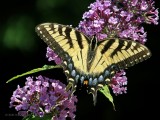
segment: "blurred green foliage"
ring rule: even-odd
[[[83,13],[87,10],[90,3],[94,1],[94,0],[46,0],[26,1],[25,5],[22,0],[22,2],[15,0],[13,4],[10,9],[13,10],[10,12],[5,14],[5,15],[2,22],[1,23],[0,32],[1,30],[0,37],[1,41],[0,42],[0,47],[6,50],[19,50],[23,52],[31,52],[36,50],[39,43],[38,39],[36,34],[34,30],[36,25],[37,25],[44,22],[54,22],[58,23],[63,24],[73,25],[73,27],[77,27],[79,23],[82,18]],[[7,4],[7,1],[6,3],[3,4]]]
[[[23,51],[23,50],[25,51],[29,51],[32,47],[33,49],[34,42],[35,42],[33,38],[34,33],[33,35],[32,29],[34,26],[33,22],[35,22],[32,19],[26,16],[15,16],[17,17],[13,17],[9,19],[8,19],[7,23],[7,27],[6,27],[3,39],[3,44],[8,48],[18,48]]]

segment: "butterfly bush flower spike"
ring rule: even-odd
[[[127,77],[124,75],[126,74],[124,70],[120,71],[111,79],[111,81],[109,85],[112,89],[114,94],[118,95],[119,94],[126,93],[127,87],[125,87],[127,84]]]
[[[154,5],[155,2],[152,0],[95,0],[97,1],[91,4],[90,3],[89,9],[91,9],[83,14],[83,19],[84,20],[79,23],[79,30],[91,38],[94,34],[96,36],[98,40],[103,40],[107,38],[117,38],[115,37],[129,39],[137,41],[141,43],[145,43],[146,41],[146,33],[141,25],[143,23],[150,24],[152,23],[156,25],[158,24],[158,20],[159,18],[158,13],[158,9],[155,8]]]
[[[62,60],[51,48],[47,47],[46,57],[48,58],[48,61],[53,61],[57,64],[61,64],[62,62]]]
[[[66,92],[65,87],[67,86],[57,80],[53,80],[45,77],[39,76],[35,78],[31,77],[28,77],[24,87],[22,87],[22,88],[18,85],[16,90],[14,91],[12,96],[11,98],[10,107],[15,107],[16,110],[20,112],[18,113],[22,116],[25,116],[29,114],[30,113],[34,114],[36,116],[42,117],[46,114],[49,114],[53,115],[52,119],[55,120],[63,120],[67,117],[71,118],[72,120],[75,118],[75,114],[76,108],[75,104],[77,101],[76,95],[75,97],[73,94],[69,100],[68,97],[70,95],[70,91]]]

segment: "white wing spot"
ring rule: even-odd
[[[148,55],[150,55],[149,51],[147,54]]]
[[[111,80],[108,78],[104,81],[109,82]]]
[[[146,56],[147,55],[143,55],[144,59]]]
[[[64,70],[66,71],[64,72],[69,74],[69,71],[68,70]]]
[[[73,82],[75,80],[72,78],[68,78],[70,79],[68,80]]]
[[[102,84],[98,84],[98,88],[99,86],[100,88],[104,86]]]
[[[91,90],[94,91],[95,91],[95,88],[92,87]]]
[[[37,27],[37,30],[40,30],[40,27]]]
[[[67,65],[67,62],[66,61],[62,62],[66,65]]]

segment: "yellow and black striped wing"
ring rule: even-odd
[[[107,68],[112,65],[116,65],[119,69],[124,69],[134,65],[147,59],[151,56],[151,53],[149,49],[145,46],[137,42],[130,40],[129,40],[111,39],[103,41],[100,43],[99,44],[96,51],[95,56],[91,64],[91,66],[89,72],[89,73],[94,74],[99,74],[103,73],[106,69]]]
[[[87,54],[89,47],[89,39],[78,31],[79,30],[74,29],[71,27],[70,26],[53,23],[44,23],[42,24],[41,24],[36,27],[36,31],[41,38],[46,42],[48,46],[52,49],[63,59],[64,63],[67,62],[66,65],[69,65],[70,63],[74,63],[74,65],[70,65],[71,68],[73,66],[80,71],[87,72]],[[69,61],[70,59],[71,57],[71,61]],[[67,72],[69,72],[68,70]]]

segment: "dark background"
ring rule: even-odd
[[[45,64],[50,64],[45,57],[46,49],[47,45],[38,37],[34,30],[36,25],[45,22],[55,22],[68,25],[73,25],[73,27],[77,27],[81,19],[82,21],[82,14],[89,9],[87,8],[91,2],[95,0],[45,0],[47,1],[39,0],[29,0],[25,1],[19,0],[10,1],[6,0],[1,2],[0,7],[0,72],[0,120],[21,120],[22,118],[17,116],[17,112],[13,109],[15,108],[10,109],[9,106],[10,98],[13,92],[17,87],[18,83],[23,87],[25,80],[25,76],[12,82],[7,84],[5,82],[10,78],[16,75],[44,65]],[[96,120],[127,120],[132,118],[135,119],[143,119],[146,117],[152,117],[153,120],[157,115],[158,102],[157,98],[159,94],[159,83],[160,53],[160,26],[156,26],[152,24],[153,25],[144,25],[148,40],[146,46],[151,50],[152,54],[151,58],[127,70],[126,69],[128,80],[128,92],[129,93],[117,96],[113,95],[116,108],[116,111],[113,110],[112,105],[102,94],[98,93],[98,99],[97,104],[94,108],[92,101],[92,96],[87,94],[85,91],[77,91],[78,99],[76,118],[78,120],[87,120],[91,119]],[[62,70],[51,70],[49,71],[41,72],[37,74],[34,74],[34,76],[43,75],[52,78],[63,80],[64,83],[66,83],[66,79],[64,75]],[[159,7],[160,8],[158,0],[156,0],[156,8]]]

